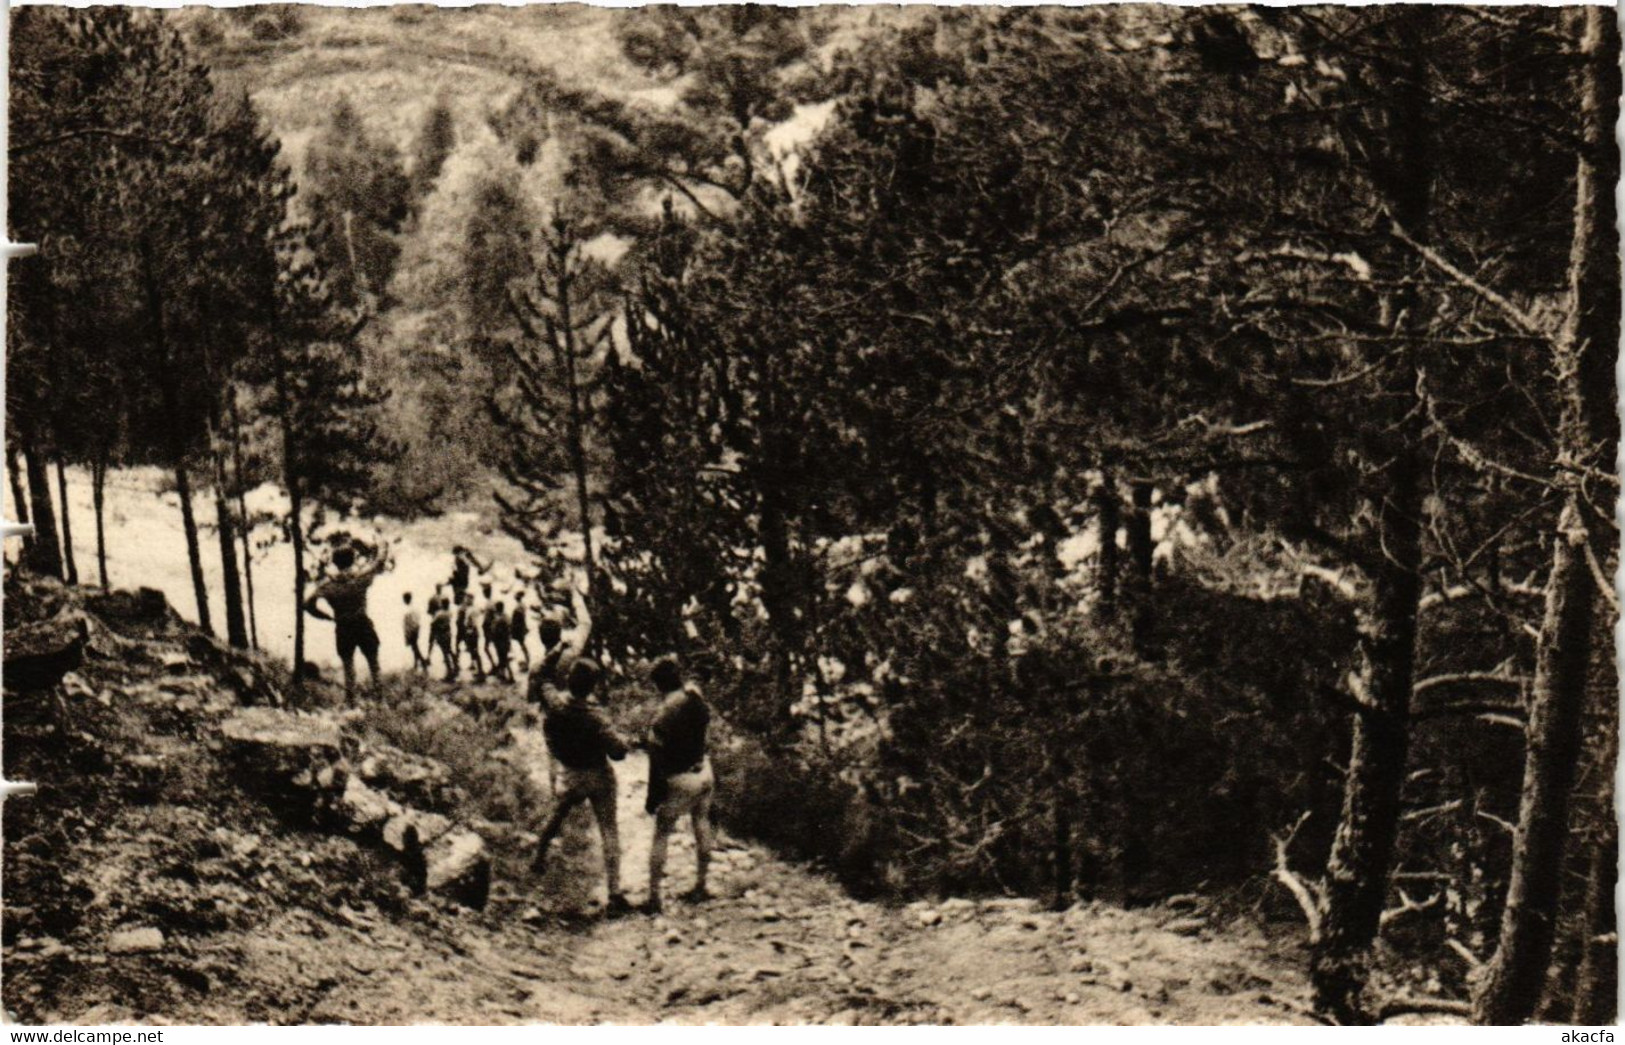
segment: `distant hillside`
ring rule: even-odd
[[[620,12],[575,4],[543,4],[523,7],[482,6],[457,9],[411,6],[383,8],[334,8],[298,5],[241,9],[186,8],[171,14],[215,70],[222,89],[246,89],[283,143],[289,166],[298,175],[309,139],[342,98],[349,98],[371,132],[392,139],[408,157],[428,109],[439,98],[446,98],[457,117],[459,138],[511,100],[531,72],[547,72],[570,84],[620,97],[661,94],[654,82],[622,58],[610,27]]]

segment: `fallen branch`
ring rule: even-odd
[[[1619,613],[1620,603],[1610,579],[1600,563],[1590,540],[1585,540],[1582,545],[1586,561],[1591,571],[1598,591],[1615,615]]]
[[[1384,1003],[1375,1015],[1379,1023],[1401,1015],[1422,1014],[1445,1014],[1466,1017],[1471,1015],[1471,1006],[1468,1002],[1446,999],[1438,999],[1401,996]]]
[[[1509,719],[1521,727],[1525,720],[1526,711],[1520,704],[1489,701],[1463,701],[1465,702],[1445,703],[1417,710],[1412,714],[1413,719],[1418,721],[1435,718],[1472,715],[1497,719]]]
[[[1475,970],[1483,964],[1481,959],[1462,943],[1454,938],[1450,938],[1445,941],[1445,945],[1460,957],[1470,970]]]
[[[1452,685],[1470,683],[1492,683],[1520,689],[1529,681],[1523,676],[1511,675],[1496,671],[1474,671],[1439,674],[1417,681],[1413,687],[1413,695],[1419,695],[1431,689]]]
[[[1304,914],[1309,928],[1310,941],[1318,940],[1325,906],[1324,886],[1317,882],[1307,882],[1290,869],[1288,850],[1297,833],[1312,814],[1306,810],[1286,834],[1273,836],[1276,858],[1272,876],[1290,892]]]
[[[1399,893],[1401,900],[1401,906],[1383,911],[1379,920],[1379,925],[1385,927],[1391,922],[1404,915],[1430,910],[1438,906],[1445,899],[1442,891],[1433,895],[1426,900],[1418,902],[1401,889]]]
[[[1463,799],[1456,799],[1435,806],[1409,811],[1402,815],[1401,820],[1405,822],[1417,821],[1457,810],[1464,804]]]

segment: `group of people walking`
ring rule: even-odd
[[[488,675],[505,682],[515,681],[512,662],[516,652],[526,672],[530,670],[531,660],[528,641],[533,613],[542,614],[542,607],[527,605],[523,586],[513,592],[511,606],[505,593],[494,593],[495,584],[486,578],[492,564],[481,563],[468,548],[455,547],[452,577],[435,588],[426,605],[428,624],[425,644],[423,618],[408,592],[403,594],[403,639],[412,656],[414,670],[427,673],[437,650],[441,657],[446,680],[459,679],[465,653],[475,681],[484,681]],[[475,568],[480,582],[473,585]]]
[[[403,636],[417,672],[429,672],[434,651],[440,651],[447,681],[459,678],[462,654],[467,653],[476,680],[516,681],[511,662],[516,649],[528,673],[527,700],[543,714],[542,730],[555,774],[555,806],[542,830],[532,867],[538,874],[545,869],[549,850],[569,814],[584,804],[591,808],[601,839],[610,914],[633,910],[621,887],[616,775],[612,765],[637,747],[648,753],[649,779],[645,812],[655,818],[646,912],[661,912],[668,841],[685,817],[691,821],[696,849],[696,884],[684,897],[695,902],[706,899],[712,835],[711,810],[716,778],[708,755],[709,707],[697,688],[686,682],[676,658],[658,660],[649,675],[659,699],[645,731],[630,740],[612,725],[594,699],[604,672],[598,662],[566,643],[558,620],[537,610],[541,653],[533,668],[528,643],[531,611],[521,590],[514,595],[511,610],[504,598],[493,598],[489,562],[482,563],[468,548],[457,546],[451,578],[437,587],[427,602],[427,646],[420,645],[424,622],[406,592]],[[393,565],[388,552],[348,538],[336,541],[329,555],[330,571],[301,608],[319,619],[332,620],[348,698],[354,696],[354,654],[365,656],[373,682],[377,682],[379,640],[366,607],[371,582]]]

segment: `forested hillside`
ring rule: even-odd
[[[98,533],[108,470],[154,464],[173,487],[198,624],[213,632],[202,547],[217,542],[228,643],[252,646],[253,565],[269,543],[291,548],[293,577],[257,578],[293,608],[291,704],[301,703],[308,585],[328,575],[335,527],[470,509],[525,549],[511,574],[544,618],[578,628],[619,694],[649,687],[649,665],[675,653],[738,742],[719,772],[729,829],[818,863],[865,901],[1006,895],[1127,909],[1193,896],[1304,936],[1310,1010],[1335,1024],[1432,1011],[1494,1024],[1614,1016],[1618,419],[1613,383],[1621,314],[1615,204],[1619,32],[1601,8],[1174,8],[1130,6],[1049,9],[531,8],[19,11],[12,30],[12,235],[42,249],[9,272],[8,478],[35,525],[24,567],[77,584],[110,579],[73,556],[72,526]],[[94,519],[66,512],[69,465],[90,473]],[[275,511],[248,512],[249,491],[278,486]]]

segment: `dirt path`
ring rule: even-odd
[[[385,858],[339,833],[289,826],[240,790],[219,756],[214,721],[236,705],[219,681],[190,661],[177,640],[135,644],[146,659],[110,652],[64,681],[59,709],[7,715],[7,768],[39,780],[70,770],[69,788],[42,792],[43,807],[6,807],[5,1004],[27,1021],[46,1023],[748,1023],[1303,1023],[1301,956],[1242,923],[1210,924],[1197,900],[1129,911],[1095,903],[1052,913],[1021,900],[955,901],[894,907],[852,900],[827,876],[722,833],[713,863],[713,901],[698,906],[675,900],[694,880],[693,838],[678,834],[670,858],[667,914],[604,919],[600,859],[587,811],[575,812],[545,877],[527,869],[535,837],[489,821],[494,857],[489,904],[476,912],[437,895],[414,899]],[[619,766],[623,879],[634,903],[645,898],[652,819],[642,812],[647,763],[636,753]],[[500,748],[546,792],[541,736],[517,726]],[[66,713],[77,726],[64,747],[52,715]],[[133,932],[157,937],[153,944],[118,945]],[[441,704],[470,693],[439,686]]]
[[[1300,1021],[1301,977],[1259,937],[1235,929],[1209,930],[1187,910],[1123,911],[1096,904],[1058,913],[1035,911],[1027,901],[951,902],[891,909],[850,899],[827,879],[726,837],[715,860],[713,901],[700,906],[669,902],[666,916],[600,919],[579,886],[599,865],[580,812],[566,839],[566,855],[538,882],[516,867],[499,867],[491,904],[482,914],[422,906],[402,921],[351,911],[335,926],[294,912],[261,929],[249,943],[219,942],[257,978],[302,984],[312,996],[296,1010],[269,1016],[280,1021],[392,1023],[654,1022],[799,1023],[1244,1023]],[[627,889],[636,902],[646,892],[651,819],[641,813],[645,762],[635,755],[621,766],[621,823]],[[669,864],[674,893],[688,887],[693,871],[692,839],[678,837]],[[564,913],[585,899],[589,912],[577,920]],[[233,1018],[215,1008],[206,1018]]]

